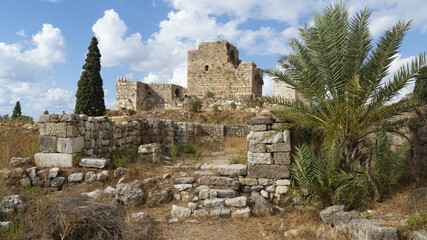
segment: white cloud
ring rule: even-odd
[[[22,37],[26,37],[26,34],[24,29],[21,30],[15,33],[17,34],[17,35]]]
[[[55,28],[50,24],[43,24],[42,30],[32,36],[32,41],[28,45],[0,43],[0,83],[0,114],[10,114],[17,100],[21,101],[22,111],[24,115],[37,116],[46,109],[57,111],[62,110],[70,111],[71,108],[70,103],[73,97],[71,91],[58,88],[48,88],[46,84],[51,75],[53,64],[58,63],[65,62],[66,48],[65,40],[59,28]],[[22,49],[28,49],[23,51]]]

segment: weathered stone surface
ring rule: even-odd
[[[266,131],[267,129],[267,125],[251,125],[250,127],[250,131],[257,132]]]
[[[37,175],[37,167],[30,167],[32,168],[27,168],[26,171],[27,175],[31,178],[29,179],[34,179]]]
[[[290,165],[290,152],[276,152],[272,154],[274,155],[273,156],[274,164],[279,165]]]
[[[138,222],[148,223],[150,220],[148,215],[143,212],[139,212],[137,213],[132,213],[131,216],[131,220],[136,222],[140,221]]]
[[[38,167],[59,167],[66,168],[73,167],[73,160],[74,154],[56,153],[37,153],[33,156],[35,157],[35,161]]]
[[[238,196],[238,193],[236,191],[229,189],[211,189],[210,192],[210,197],[213,198],[213,197],[218,198],[233,198]]]
[[[248,177],[255,178],[265,178],[278,179],[289,178],[289,167],[285,165],[249,165],[248,168]]]
[[[264,190],[261,190],[260,192],[261,196],[267,199],[269,199],[269,195],[270,196],[268,192]]]
[[[207,216],[209,213],[209,211],[204,209],[197,209],[199,210],[195,210],[193,214],[195,218],[196,217],[200,217]]]
[[[275,144],[267,145],[266,146],[266,151],[269,152],[287,152],[291,151],[291,147],[290,143],[273,143]]]
[[[223,208],[225,205],[225,200],[223,199],[211,199],[213,200],[208,199],[206,200],[204,200],[203,205],[208,208]]]
[[[63,114],[60,118],[60,122],[77,123],[80,119],[78,114]]]
[[[57,141],[57,151],[61,153],[77,153],[81,152],[84,147],[84,138],[80,136],[81,137],[65,138],[58,138]]]
[[[12,170],[7,169],[4,169],[0,170],[0,179],[4,180],[9,178],[11,175]]]
[[[80,133],[78,126],[74,125],[67,125],[66,136],[66,138],[72,138],[77,137],[81,134]]]
[[[233,164],[231,165],[225,165],[221,166],[218,170],[218,173],[223,176],[231,176],[235,175],[239,176],[243,176],[247,175],[247,166],[242,164]]]
[[[264,132],[250,132],[248,136],[247,135],[247,140],[250,144],[269,143],[267,144],[279,143],[284,143],[283,132],[270,131],[266,131]]]
[[[286,179],[279,179],[281,180],[276,180],[275,184],[278,186],[289,186],[290,184],[290,180]]]
[[[175,188],[179,190],[180,191],[184,191],[188,189],[190,189],[194,186],[191,184],[175,184],[174,187]]]
[[[19,195],[11,195],[4,197],[0,203],[0,212],[3,213],[17,212],[18,210],[24,206],[24,203]]]
[[[103,192],[104,194],[110,197],[115,197],[115,196],[117,192],[117,191],[114,187],[108,186]]]
[[[260,178],[258,179],[259,185],[265,186],[270,185],[271,185],[275,182],[271,179],[267,178]]]
[[[172,205],[171,215],[175,217],[189,217],[191,214],[191,210],[188,208],[183,207],[175,205]]]
[[[96,180],[99,181],[107,181],[109,177],[109,172],[107,170],[103,170],[102,172],[96,174]]]
[[[68,182],[72,183],[73,182],[81,182],[83,179],[83,173],[73,173],[69,175],[68,178]]]
[[[193,177],[182,177],[184,178],[179,178],[175,179],[174,183],[177,184],[191,184],[195,183],[195,178]]]
[[[207,171],[195,171],[194,174],[200,176],[212,176],[216,174],[215,172]]]
[[[45,135],[54,136],[62,138],[66,138],[67,136],[67,123],[42,123],[39,129],[40,135]]]
[[[277,211],[267,200],[258,193],[256,192],[252,192],[251,195],[251,202],[253,203],[255,208],[263,212],[267,213],[271,215],[275,214]]]
[[[52,180],[51,185],[51,187],[58,187],[58,188],[62,187],[62,186],[65,182],[65,178],[63,177],[56,177]]]
[[[20,167],[31,164],[31,158],[28,157],[26,158],[13,157],[10,159],[9,168],[12,169]]]
[[[114,178],[120,178],[124,176],[128,171],[128,169],[122,167],[118,167],[120,168],[115,169],[114,174]]]
[[[274,193],[276,190],[276,186],[270,185],[272,186],[268,186],[266,187],[266,191],[270,193]]]
[[[322,220],[325,224],[331,224],[333,223],[333,219],[336,213],[344,211],[345,207],[344,205],[335,205],[321,210],[320,213],[319,213]]]
[[[201,185],[212,185],[228,187],[233,189],[234,190],[238,190],[240,186],[239,182],[236,180],[231,178],[223,177],[209,176],[205,176],[203,177],[198,179],[198,183]]]
[[[231,198],[226,199],[225,201],[225,205],[228,207],[242,207],[246,206],[247,198],[248,197],[242,196],[241,197]]]
[[[229,209],[225,209],[219,208],[221,209],[216,209],[211,211],[211,216],[216,217],[222,217],[220,218],[230,217],[231,215],[231,211]]]
[[[251,187],[251,191],[258,192],[259,192],[265,188],[261,185],[256,185],[258,186],[253,186]]]
[[[90,158],[81,158],[79,164],[81,167],[94,168],[102,169],[105,168],[109,161],[108,159]]]
[[[276,189],[276,194],[285,194],[288,190],[289,187],[287,186],[277,186]]]
[[[210,196],[210,190],[208,189],[203,189],[199,191],[199,199],[201,200],[208,199]]]
[[[153,184],[157,181],[153,178],[145,178],[147,179],[143,179],[142,183],[145,184]]]
[[[274,121],[272,117],[256,117],[258,118],[253,118],[248,120],[248,125],[265,125],[272,124]]]
[[[23,168],[19,168],[21,167],[13,169],[12,169],[10,174],[11,178],[21,178],[24,172]]]
[[[244,209],[239,209],[232,213],[232,216],[235,217],[249,217],[251,216],[251,212],[249,207],[248,207]]]
[[[412,236],[411,240],[427,240],[427,232],[421,232],[415,231]]]
[[[49,153],[56,153],[57,151],[57,142],[58,138],[55,136],[40,135],[38,139],[39,146],[39,150],[40,152]]]
[[[197,208],[197,204],[192,202],[190,202],[186,205],[188,205],[188,208],[192,211],[190,212],[194,212]]]
[[[248,178],[239,178],[239,183],[244,186],[254,186],[258,185],[258,180],[255,178],[250,178],[246,177]]]
[[[95,199],[99,197],[103,194],[103,191],[101,190],[94,190],[96,191],[89,192],[85,192],[80,195],[85,196],[89,197],[87,198]]]
[[[353,220],[348,223],[348,226],[343,227],[348,230],[344,232],[349,233],[354,239],[359,240],[400,240],[400,233],[398,229],[394,227],[387,227],[379,226],[380,222],[374,220],[362,219],[356,219],[358,220]],[[344,225],[339,225],[338,228],[339,230]]]
[[[20,179],[20,184],[24,187],[31,187],[31,183],[32,181],[29,177],[25,177],[25,178]]]
[[[258,143],[260,144],[253,143],[249,143],[248,146],[248,151],[255,153],[265,153],[267,150],[266,144]]]
[[[249,165],[253,165],[268,164],[272,164],[273,162],[273,158],[271,153],[256,153],[248,152],[248,161]]]
[[[283,133],[283,139],[284,143],[286,143],[290,144],[290,131],[288,130],[284,130]]]
[[[85,175],[85,182],[90,183],[92,183],[96,181],[97,176],[95,172],[89,171],[91,172],[87,172]]]
[[[138,204],[142,202],[144,195],[143,191],[140,188],[132,186],[133,185],[121,183],[116,186],[116,194],[115,198],[118,202],[122,202],[123,204],[127,205],[131,203]]]
[[[159,204],[172,201],[174,199],[174,195],[172,189],[173,188],[167,187],[166,188],[162,190],[158,189],[150,190],[150,192],[148,194],[147,200],[147,204],[152,204],[150,205]]]

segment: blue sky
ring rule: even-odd
[[[113,110],[115,99],[115,84],[117,77],[121,76],[150,83],[173,83],[186,86],[186,70],[187,50],[195,49],[200,41],[226,39],[239,49],[241,61],[253,61],[261,68],[269,68],[275,66],[279,55],[289,53],[287,43],[290,38],[298,37],[298,27],[305,23],[310,23],[312,14],[320,11],[332,1],[263,0],[121,0],[0,0],[0,72],[0,115],[10,114],[16,102],[20,100],[23,114],[37,118],[46,108],[50,113],[73,112],[77,85],[90,41],[94,35],[98,38],[102,65],[101,73],[104,83],[106,106]],[[427,49],[427,0],[361,0],[348,2],[350,11],[354,13],[367,6],[372,10],[370,26],[373,35],[376,39],[387,29],[399,20],[414,20],[413,25],[404,42],[401,53],[392,66],[392,71]],[[265,76],[264,95],[272,95],[272,81]],[[412,91],[411,85],[402,94]]]

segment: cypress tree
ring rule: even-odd
[[[76,98],[75,113],[78,114],[82,113],[91,116],[102,116],[105,112],[105,107],[103,87],[103,82],[100,73],[101,68],[101,64],[100,60],[101,56],[98,46],[98,42],[96,38],[97,37],[93,37],[87,53],[85,63],[82,68],[84,69],[78,82],[78,89],[76,94]]]
[[[21,102],[17,101],[12,114],[11,118],[14,119],[20,116],[21,116],[22,112],[21,114],[21,108],[20,103]]]
[[[416,75],[415,78],[416,79],[413,93],[415,97],[421,101],[422,103],[427,105],[427,67],[425,67],[420,70],[419,74]]]

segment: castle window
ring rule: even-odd
[[[181,96],[180,97],[180,93],[179,89],[176,89],[175,92],[175,96],[176,98],[180,98]]]
[[[208,65],[205,65],[205,71],[208,71],[209,67]]]

